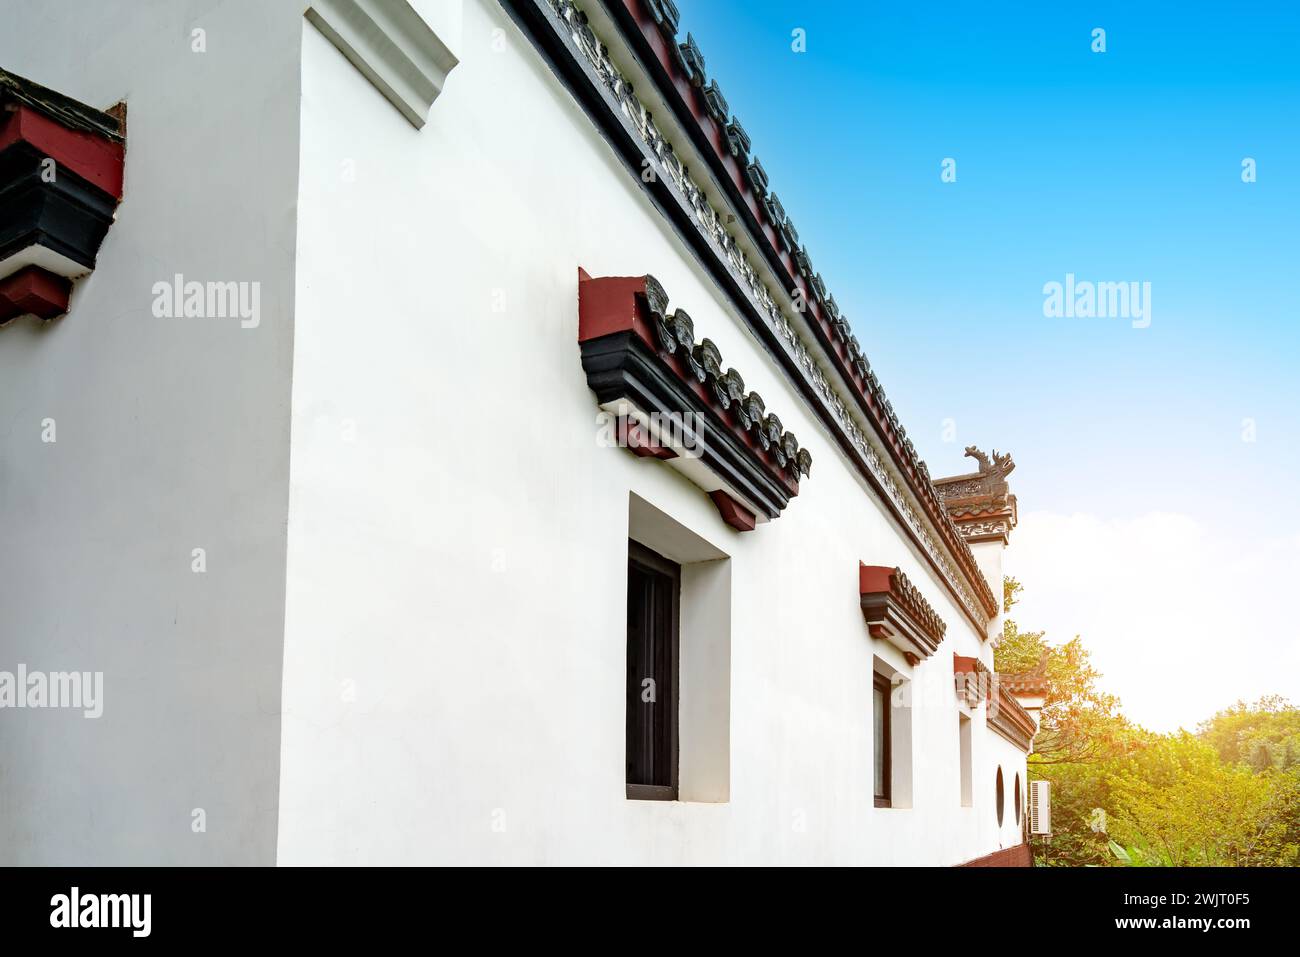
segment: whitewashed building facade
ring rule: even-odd
[[[990,676],[1001,623],[1001,556],[1016,519],[1007,456],[982,457],[976,473],[933,481],[759,163],[758,155],[669,0],[339,0],[195,4],[51,1],[8,8],[0,50],[0,592],[0,672],[102,675],[101,714],[38,700],[15,678],[0,717],[0,864],[898,864],[1027,863],[1024,773],[1036,723]]]

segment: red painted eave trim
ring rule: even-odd
[[[617,426],[617,435],[619,443],[632,451],[639,457],[650,457],[662,460],[670,460],[677,457],[677,453],[671,448],[659,444],[645,427],[629,416],[620,416]]]
[[[792,498],[799,494],[800,484],[790,471],[777,465],[773,455],[763,450],[750,433],[738,426],[734,413],[719,407],[707,388],[685,369],[677,355],[667,355],[659,348],[646,301],[646,277],[593,277],[579,266],[579,309],[578,342],[582,343],[608,335],[630,331],[640,338],[696,396],[701,403],[711,408],[731,431],[769,470],[782,484]]]
[[[731,153],[726,129],[709,113],[702,89],[695,87],[681,70],[675,48],[666,38],[642,0],[622,0],[624,6],[639,28],[642,35],[713,149],[714,153],[756,220],[761,226],[764,238],[779,258],[787,274],[787,278],[801,289],[811,309],[821,318],[820,309],[811,290],[796,267],[793,255],[784,249],[777,227],[768,218],[764,207],[750,185],[744,167]]]
[[[47,320],[65,314],[68,309],[71,282],[67,279],[49,272],[37,266],[29,266],[0,280],[0,324],[28,314]]]
[[[884,566],[868,566],[860,562],[859,574],[860,580],[860,594],[865,595],[892,592],[892,579],[895,568]]]
[[[44,155],[53,159],[58,166],[66,168],[120,201],[123,193],[124,146],[88,132],[68,129],[25,104],[17,104],[0,116],[0,151],[19,142],[25,142]]]
[[[881,404],[876,401],[866,381],[851,365],[847,344],[839,339],[828,316],[824,314],[811,287],[797,267],[792,251],[786,251],[777,226],[767,217],[766,210],[750,186],[741,163],[731,154],[725,129],[708,111],[702,89],[696,88],[683,71],[672,46],[642,0],[614,0],[622,4],[705,137],[726,174],[761,228],[762,236],[781,264],[787,294],[797,286],[807,306],[804,314],[844,380],[852,385],[894,462],[906,478],[920,504],[957,561],[980,604],[990,619],[997,615],[997,599],[985,581],[967,545],[950,520],[930,482],[921,475]]]
[[[584,342],[619,332],[633,331],[650,346],[654,347],[654,333],[639,308],[637,297],[645,295],[645,276],[592,278],[584,269],[579,268],[579,319],[578,342]]]
[[[1034,721],[1011,693],[1004,688],[999,687],[999,705],[1009,716],[1013,723],[1032,736],[1036,729]]]
[[[724,491],[717,490],[708,494],[717,507],[722,517],[727,524],[741,532],[750,531],[756,529],[757,519],[755,514]]]

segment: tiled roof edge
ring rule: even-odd
[[[703,55],[691,34],[678,42],[680,14],[673,0],[603,0],[620,29],[635,24],[643,41],[647,32],[656,31],[669,50],[668,63],[691,88],[695,104],[689,111],[723,170],[721,178],[742,192],[742,202],[764,227],[754,240],[768,244],[781,270],[794,285],[786,294],[797,292],[806,308],[801,312],[810,327],[818,333],[842,378],[852,386],[857,403],[875,427],[882,444],[893,453],[896,467],[959,563],[988,618],[996,615],[998,603],[962,535],[951,520],[930,477],[929,470],[906,433],[858,342],[821,276],[815,272],[806,246],[800,244],[797,230],[776,195],[739,119],[730,112],[717,80],[708,78]],[[570,0],[548,0],[554,9],[579,8]],[[744,169],[739,182],[735,170]],[[671,92],[682,95],[676,84]]]
[[[54,119],[67,128],[96,134],[116,143],[125,142],[119,119],[111,114],[88,106],[76,100],[0,68],[0,104],[11,101],[22,103]]]

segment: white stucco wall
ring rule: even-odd
[[[731,316],[730,307],[526,40],[492,0],[465,0],[456,68],[419,133],[311,26],[303,26],[301,150],[279,832],[280,863],[958,863],[1019,842],[1011,807],[999,832],[993,810],[995,764],[1002,761],[1009,789],[1024,756],[984,729],[984,709],[974,712],[974,807],[961,808],[952,654],[989,653],[775,367]],[[742,536],[727,527],[705,495],[666,466],[597,444],[596,407],[580,365],[576,334],[577,267],[597,276],[652,273],[814,455],[813,474],[779,520]],[[726,803],[626,801],[623,788],[626,547],[630,496],[640,496],[730,557],[730,791]],[[940,652],[916,669],[866,634],[856,596],[858,562],[902,566],[950,626]],[[912,808],[874,809],[871,785],[871,677],[876,655],[911,674],[914,693]]]
[[[0,864],[272,863],[276,841],[285,538],[301,23],[300,3],[43,0],[5,3],[0,66],[102,109],[126,99],[129,117],[124,200],[100,252],[98,270],[74,289],[71,314],[45,327],[23,318],[0,331],[0,670],[103,671],[103,715],[93,720],[68,710],[0,710]],[[180,273],[190,280],[261,282],[260,325],[245,330],[237,319],[160,319],[152,315],[152,285]],[[192,572],[194,548],[206,549],[206,573]],[[206,53],[192,50],[194,29],[205,30]],[[54,443],[42,442],[44,419],[55,421]],[[206,831],[193,830],[195,808],[204,810]]]
[[[987,744],[987,764],[975,779],[975,799],[979,801],[981,788],[985,793],[985,798],[993,824],[998,849],[1008,848],[1024,843],[1022,828],[1016,817],[1014,803],[1016,775],[1020,778],[1020,796],[1022,817],[1027,807],[1028,791],[1026,772],[1026,757],[1017,747],[998,735],[988,732],[985,736]],[[996,827],[995,797],[996,793],[996,766],[1002,767],[1004,778],[1005,812],[1001,828]]]

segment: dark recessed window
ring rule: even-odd
[[[1004,818],[1004,786],[1002,769],[998,767],[996,775],[996,812],[998,825],[1001,826]]]
[[[1022,802],[1020,777],[1017,771],[1014,782],[1014,789],[1013,793],[1015,805],[1015,822],[1018,826],[1021,821],[1021,806]]]
[[[876,673],[873,677],[873,724],[874,742],[873,747],[875,802],[875,807],[891,807],[891,741],[890,710],[891,685],[889,679],[882,675]]]
[[[677,800],[677,708],[680,566],[635,542],[629,542],[626,697],[626,793],[628,798],[656,800]]]

